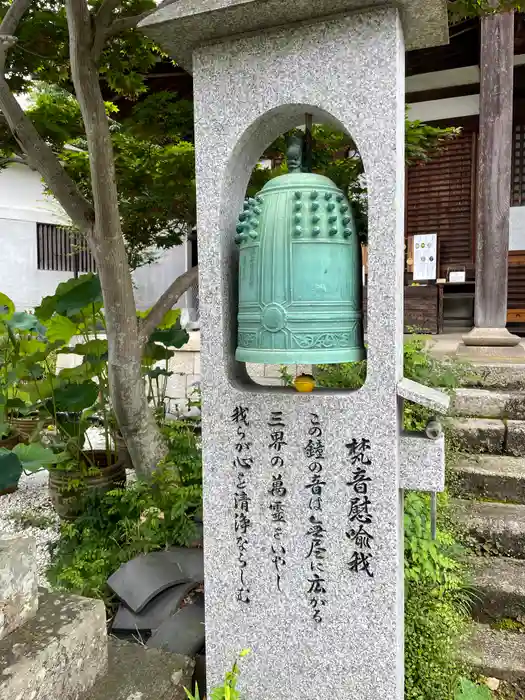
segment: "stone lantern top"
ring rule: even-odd
[[[355,11],[395,6],[399,8],[404,30],[406,50],[414,50],[448,43],[447,0],[318,0],[314,2],[310,0],[176,0],[146,18],[139,26],[147,34],[166,49],[175,60],[185,69],[192,73],[192,53],[194,49],[205,44],[213,43],[235,35],[256,32]]]

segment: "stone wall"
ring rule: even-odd
[[[200,387],[200,331],[189,331],[190,338],[187,344],[175,352],[174,356],[169,363],[169,368],[174,374],[167,380],[167,397],[169,401],[169,412],[174,414],[181,413],[188,414],[188,400],[197,387]],[[258,384],[268,386],[284,386],[285,382],[283,378],[281,365],[248,364],[247,369],[250,376]],[[303,365],[290,365],[285,367],[285,372],[294,378],[301,373],[311,373],[311,366]]]

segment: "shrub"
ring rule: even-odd
[[[466,628],[469,596],[465,583],[465,570],[460,562],[461,550],[452,533],[442,520],[437,532],[437,539],[433,541],[430,534],[429,496],[410,492],[405,499],[405,700],[452,700],[464,669],[457,659],[458,644]]]
[[[48,576],[51,583],[58,588],[86,596],[103,598],[107,603],[111,604],[111,595],[106,583],[108,577],[123,563],[138,555],[176,545],[189,545],[195,537],[196,527],[202,508],[202,480],[200,451],[195,433],[183,423],[176,422],[165,429],[170,449],[168,456],[155,473],[151,484],[137,481],[124,489],[114,490],[104,495],[90,495],[85,502],[83,512],[74,522],[62,524],[60,539],[54,548]]]

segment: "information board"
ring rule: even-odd
[[[414,246],[413,255],[413,280],[435,280],[437,276],[437,234],[414,235],[413,242]]]

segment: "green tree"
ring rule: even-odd
[[[158,300],[144,320],[137,319],[131,274],[124,238],[125,226],[140,220],[144,202],[133,211],[134,200],[127,210],[123,206],[124,190],[119,194],[118,174],[117,159],[129,158],[141,136],[131,128],[116,129],[104,99],[101,84],[118,94],[135,97],[146,91],[144,76],[158,58],[159,51],[150,41],[134,30],[139,20],[156,7],[151,0],[68,0],[64,3],[41,0],[15,0],[3,4],[3,19],[0,25],[0,109],[16,143],[13,154],[23,158],[39,172],[78,230],[85,236],[96,262],[101,284],[107,321],[111,398],[123,434],[138,473],[147,479],[167,451],[147,401],[141,378],[141,357],[148,338],[161,319],[197,277],[195,268],[176,279]],[[25,88],[36,78],[50,85],[74,89],[82,121],[74,113],[76,105],[71,102],[64,118],[47,124],[55,133],[40,133],[28,114],[24,113],[13,92]],[[64,154],[64,137],[76,124],[80,150]],[[44,95],[33,105],[41,113],[52,109],[52,101]],[[151,138],[149,146],[139,143],[140,159],[154,158]],[[157,143],[160,149],[177,144]],[[87,170],[86,151],[89,157],[89,174]],[[136,182],[137,189],[144,184]]]
[[[148,477],[167,451],[147,403],[141,380],[141,356],[149,335],[185,290],[197,280],[196,268],[175,279],[143,320],[137,320],[126,240],[136,241],[135,251],[144,250],[147,241],[176,242],[177,232],[171,228],[174,216],[187,216],[190,221],[193,204],[191,163],[192,147],[185,136],[173,129],[167,142],[155,134],[156,108],[162,106],[162,119],[181,121],[181,107],[167,97],[152,96],[137,106],[132,122],[117,122],[113,108],[107,102],[108,93],[136,99],[148,91],[144,79],[162,52],[136,29],[139,21],[156,8],[154,0],[0,0],[0,110],[13,139],[10,144],[4,140],[4,157],[22,159],[38,171],[75,226],[86,239],[97,263],[107,320],[110,386],[113,405],[135,467],[141,476]],[[457,0],[450,4],[457,14],[474,15],[495,10],[490,0]],[[37,93],[28,114],[24,112],[14,95],[33,86],[35,80],[49,87]],[[181,193],[174,205],[169,202],[168,182],[173,178],[173,167],[180,175]],[[500,0],[500,9],[520,7],[522,3]],[[59,88],[75,95],[76,102],[57,92]],[[167,185],[164,199],[157,185]]]
[[[193,130],[193,107],[191,101],[179,99],[176,93],[161,92],[148,95],[142,101],[133,103],[129,116],[121,118],[114,102],[106,101],[106,108],[115,160],[119,209],[130,264],[133,268],[148,261],[151,247],[165,249],[181,243],[185,232],[196,225]],[[91,177],[86,138],[78,101],[70,92],[61,86],[38,83],[29,92],[30,103],[25,112],[86,198],[91,199]],[[0,123],[0,163],[25,162],[25,156],[7,126]]]

